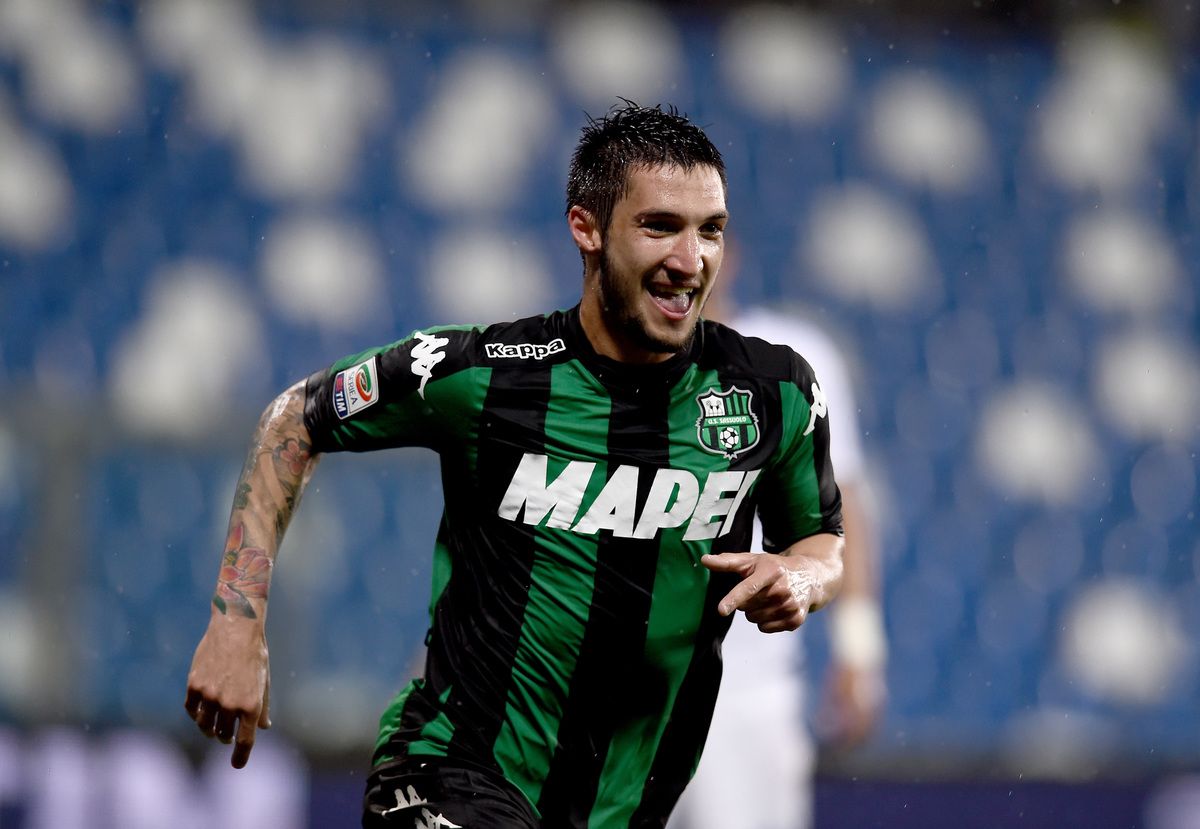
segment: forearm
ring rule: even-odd
[[[843,585],[838,601],[833,608],[830,629],[832,655],[835,661],[859,670],[879,670],[886,661],[887,646],[880,604],[880,566],[877,538],[864,494],[858,485],[844,485],[842,489],[842,509],[846,538]]]
[[[811,588],[808,592],[810,604],[808,611],[819,610],[831,601],[839,592],[843,579],[843,554],[845,543],[843,537],[830,533],[821,533],[798,540],[779,555],[788,561],[789,568],[798,574],[791,578],[803,580],[805,584],[798,587],[805,587],[811,582]],[[793,594],[799,594],[799,590],[793,588]]]
[[[877,603],[879,592],[879,570],[877,544],[872,522],[869,516],[858,486],[847,485],[842,487],[842,513],[845,532],[844,571],[842,588],[840,594],[842,601],[854,597]]]
[[[236,488],[221,569],[212,602],[215,614],[264,621],[271,576],[279,544],[318,459],[311,451],[311,441],[303,420],[305,388],[302,380],[284,392],[271,403],[261,416]]]

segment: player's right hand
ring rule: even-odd
[[[265,635],[261,622],[224,616],[214,612],[207,630],[196,649],[188,677],[185,709],[203,733],[226,744],[234,743],[231,762],[234,768],[245,767],[254,744],[257,728],[270,728],[269,709],[269,660]]]
[[[701,557],[701,564],[711,571],[733,573],[742,580],[718,603],[718,612],[723,616],[728,616],[736,610],[743,610],[748,621],[756,623],[763,632],[770,633],[796,630],[802,625],[811,608],[815,581],[807,571],[808,563],[801,559],[791,559],[778,555],[743,552],[735,553],[708,554]]]

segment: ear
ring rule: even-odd
[[[589,211],[578,205],[573,205],[570,209],[567,216],[568,225],[575,242],[580,251],[585,255],[598,253],[601,249],[602,245],[601,233],[595,218]]]

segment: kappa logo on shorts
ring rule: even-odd
[[[428,801],[420,796],[412,785],[408,785],[407,791],[398,788],[393,791],[396,798],[397,805],[382,812],[385,815],[397,811],[419,805],[425,805]]]
[[[696,397],[696,401],[701,410],[701,416],[696,420],[697,436],[700,444],[705,450],[732,459],[758,444],[760,436],[758,417],[752,409],[753,393],[734,386],[726,392],[713,389]]]
[[[413,786],[409,785],[406,790],[397,788],[393,791],[398,805],[382,811],[381,816],[425,805],[429,802],[417,793]],[[435,815],[428,808],[421,808],[419,816],[414,819],[413,829],[464,829],[464,827],[454,823],[439,813]]]
[[[520,343],[513,344],[489,343],[485,345],[485,352],[487,357],[493,359],[509,358],[542,360],[549,356],[565,351],[565,342],[560,338],[556,338],[545,344]]]
[[[421,818],[414,823],[414,829],[463,829],[463,827],[452,822],[439,813],[435,816],[427,809],[421,809]]]
[[[378,376],[376,357],[372,356],[367,361],[341,371],[334,377],[333,392],[334,407],[339,419],[345,419],[353,414],[374,404],[379,399]]]

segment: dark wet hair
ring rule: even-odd
[[[624,106],[615,106],[601,118],[588,117],[570,165],[566,193],[566,210],[577,204],[591,213],[602,230],[607,230],[616,203],[628,193],[630,169],[671,164],[689,170],[700,165],[708,165],[717,170],[723,185],[727,186],[724,162],[718,150],[703,131],[673,106],[643,107],[622,98]]]

